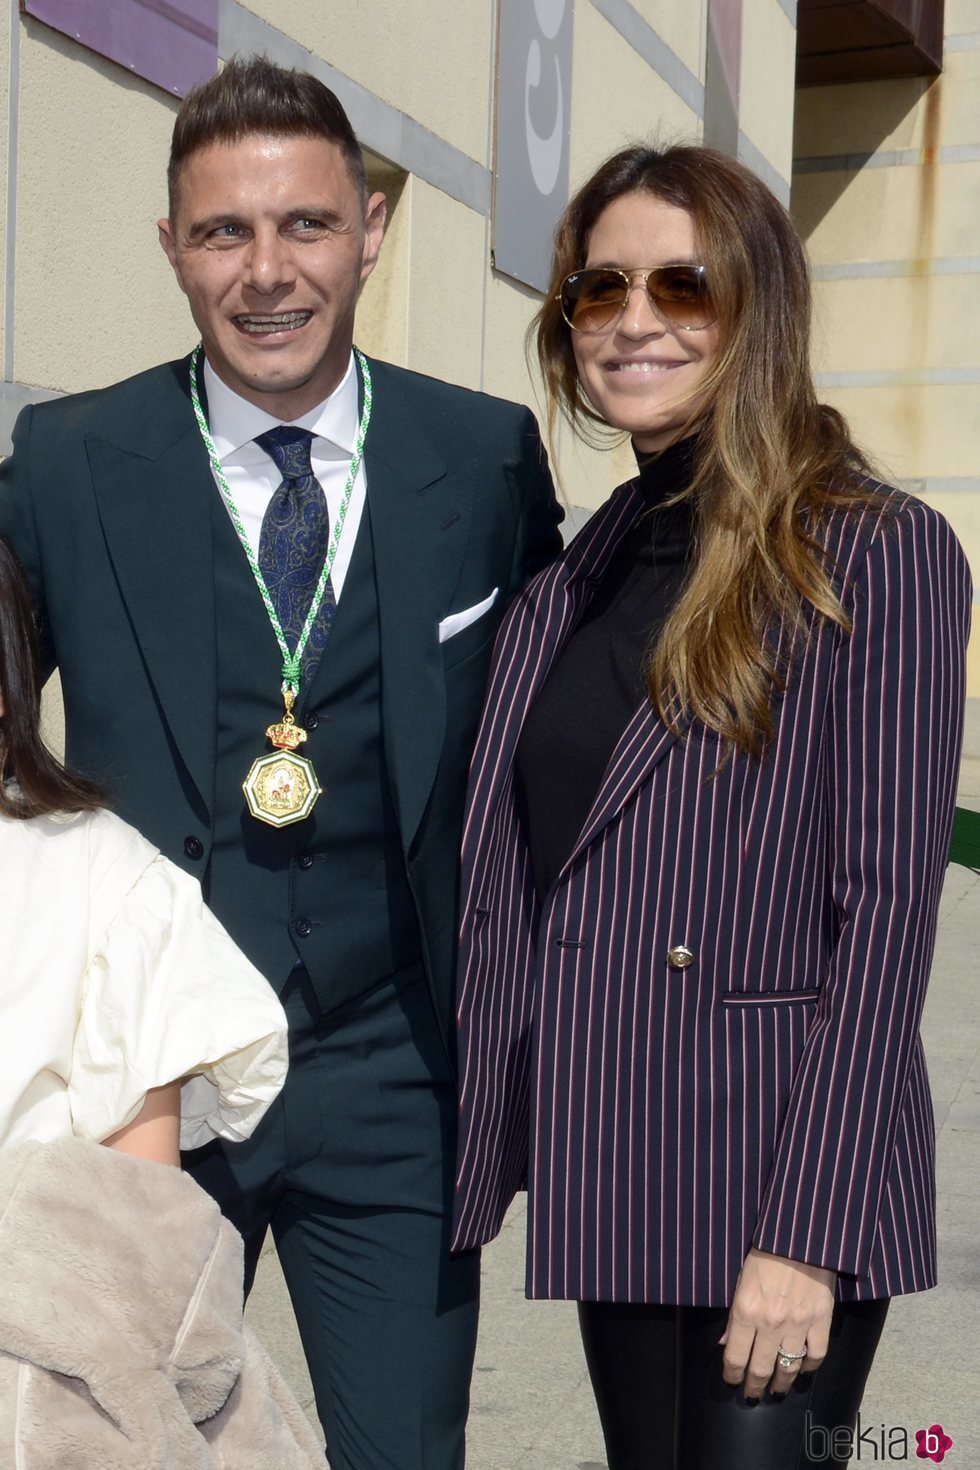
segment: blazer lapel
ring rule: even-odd
[[[614,752],[585,824],[566,861],[563,871],[584,848],[588,846],[621,809],[637,787],[669,753],[678,737],[661,722],[648,700],[644,700],[634,713]]]
[[[588,846],[620,810],[638,786],[669,753],[678,737],[662,723],[648,699],[644,698],[634,712],[615,748],[582,830],[567,859],[562,871],[572,862],[578,853]],[[600,579],[624,533],[635,520],[642,498],[638,487],[632,484],[623,488],[632,491],[633,498],[623,506],[629,508],[629,516],[615,521],[612,546],[604,535],[600,541],[600,554],[588,553],[586,559],[590,564],[587,580],[590,593]]]
[[[88,435],[86,445],[100,517],[113,567],[157,696],[180,754],[207,808],[212,808],[216,709],[216,652],[210,499],[214,489],[206,452],[190,406],[186,361],[174,365],[174,378],[146,406],[145,420],[120,424],[114,437]]]
[[[414,419],[399,392],[390,389],[383,364],[371,363],[376,398],[365,447],[368,504],[374,548],[379,609],[382,694],[385,750],[404,849],[408,849],[418,829],[435,777],[445,737],[446,695],[437,624],[448,608],[464,555],[471,512],[470,498]]]
[[[504,622],[495,655],[472,783],[487,782],[480,798],[483,808],[497,800],[514,761],[528,712],[558,657],[579,623],[621,540],[634,522],[643,498],[634,481],[620,487],[583,527],[564,552],[564,556],[519,597]]]
[[[472,776],[465,846],[466,860],[480,854],[480,834],[492,830],[493,813],[512,784],[517,745],[530,707],[585,610],[612,557],[639,510],[643,499],[634,481],[621,487],[578,534],[557,566],[538,580],[516,605],[502,633]],[[603,830],[650,772],[669,754],[678,737],[664,726],[646,699],[636,709],[614,751],[587,818],[562,871]],[[467,876],[475,882],[480,880],[467,861]],[[528,658],[528,647],[540,649],[537,658]]]
[[[530,707],[587,607],[595,590],[624,535],[633,524],[642,503],[642,494],[634,481],[621,486],[591,518],[567,548],[560,561],[534,581],[516,601],[501,628],[471,775],[464,849],[468,858],[478,851],[481,833],[491,830],[493,817],[506,792],[512,789],[517,748]]]

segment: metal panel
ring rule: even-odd
[[[194,86],[216,73],[218,62],[218,0],[95,0],[20,0],[24,12],[176,96],[182,97]]]
[[[742,0],[709,0],[707,15],[707,34],[705,80],[704,142],[733,156],[738,155],[743,13]]]
[[[547,289],[553,231],[568,197],[572,64],[572,0],[500,0],[499,9],[495,171],[493,213],[493,261],[495,268],[540,291]]]

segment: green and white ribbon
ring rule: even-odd
[[[306,619],[294,650],[290,651],[263,575],[246,533],[240,514],[220,461],[200,400],[197,384],[197,365],[201,350],[200,343],[192,352],[190,367],[190,391],[195,417],[208,454],[211,468],[242,546],[271,623],[283,657],[282,674],[282,692],[291,691],[295,699],[299,694],[302,657],[322,602],[336,556],[356,477],[360,466],[372,409],[372,379],[367,361],[359,349],[353,348],[362,374],[364,401],[353,452],[340,504],[332,530],[323,566]]]

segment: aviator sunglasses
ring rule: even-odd
[[[604,331],[616,321],[628,304],[632,278],[638,275],[642,277],[650,305],[655,313],[668,327],[682,331],[704,330],[716,321],[717,313],[708,288],[705,267],[701,265],[669,265],[645,270],[638,268],[631,271],[609,267],[588,268],[572,272],[564,278],[557,298],[566,322],[575,332],[594,333]]]

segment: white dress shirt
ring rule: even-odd
[[[271,457],[254,442],[255,438],[283,422],[250,403],[224,384],[205,359],[204,372],[210,433],[253,552],[258,556],[262,519],[282,478]],[[311,459],[313,471],[325,493],[331,532],[336,524],[359,426],[357,375],[352,354],[344,378],[329,397],[304,416],[289,423],[312,432]],[[358,531],[366,497],[366,479],[363,460],[357,474],[331,574],[334,596],[338,602]]]

